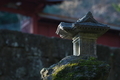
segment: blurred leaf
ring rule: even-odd
[[[120,4],[112,4],[113,6],[116,10],[116,11],[120,12]]]

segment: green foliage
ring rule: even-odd
[[[104,62],[96,60],[96,58],[90,57],[90,58],[86,60],[84,59],[77,60],[65,65],[59,66],[58,66],[54,68],[55,70],[52,75],[53,77],[53,79],[51,80],[99,80],[99,77],[100,79],[102,75],[106,75],[108,73],[109,69],[109,65],[104,63]],[[105,80],[103,78],[103,76],[101,80]]]
[[[116,11],[120,12],[120,4],[112,4],[113,6],[116,10]]]
[[[15,14],[7,12],[1,11],[0,14],[0,24],[4,24],[17,23],[19,21],[17,15],[18,14]]]
[[[61,10],[59,6],[61,5],[59,4],[55,5],[51,5],[53,6],[48,5],[44,8],[43,12],[47,13],[56,14],[60,14],[62,10]]]

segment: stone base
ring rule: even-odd
[[[73,56],[69,56],[67,57],[66,57],[58,63],[53,65],[48,68],[43,68],[41,71],[41,75],[43,80],[106,80],[108,76],[109,70],[109,65],[104,63],[104,62],[96,60],[94,57],[89,58],[87,57],[81,57]]]

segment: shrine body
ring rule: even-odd
[[[76,21],[78,22],[73,23],[69,23],[61,22],[58,27],[56,33],[62,37],[63,38],[68,39],[72,39],[73,41],[73,55],[78,56],[90,56],[97,57],[96,54],[96,41],[98,37],[99,37],[109,30],[109,27],[107,25],[99,23],[94,19],[91,12],[88,12],[84,17],[78,20]]]

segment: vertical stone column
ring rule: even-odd
[[[73,38],[73,55],[77,56],[81,55],[82,56],[92,56],[97,57],[96,54],[96,39],[97,39],[95,34],[89,34],[91,33],[86,34],[82,33],[84,34],[81,33],[79,33],[74,37]]]

